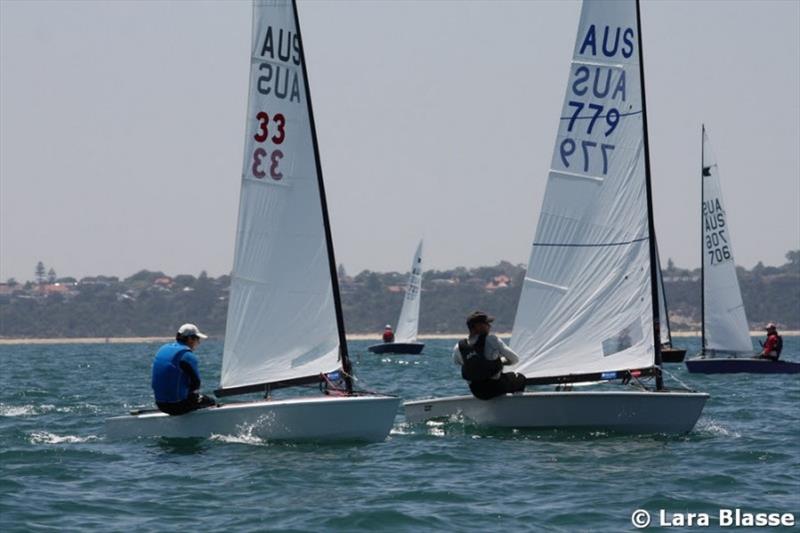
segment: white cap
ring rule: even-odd
[[[385,327],[385,329],[391,329],[391,325],[387,324]]]
[[[208,336],[200,332],[198,327],[196,325],[189,323],[181,325],[178,331],[179,335],[188,337],[195,336],[201,339],[207,339]]]

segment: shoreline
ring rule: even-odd
[[[0,338],[0,345],[44,345],[67,344],[108,344],[161,343],[168,342],[174,338],[154,336],[152,337],[92,337],[70,338]],[[466,333],[441,333],[439,334],[422,334],[417,337],[421,340],[446,340],[463,338]],[[373,341],[378,344],[382,341],[379,334],[358,334],[347,335],[348,341]],[[673,337],[700,337],[700,331],[680,331],[671,333]],[[800,336],[800,330],[789,330],[781,333],[781,335],[791,337]],[[765,336],[763,331],[750,331],[751,337]],[[496,335],[502,337],[510,337],[511,332],[500,332]],[[222,337],[211,336],[211,340],[221,340]]]

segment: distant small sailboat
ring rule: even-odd
[[[253,8],[252,48],[247,128],[235,254],[218,397],[255,393],[264,395],[266,399],[225,404],[174,417],[158,411],[139,412],[106,420],[107,435],[112,438],[151,436],[176,437],[207,437],[213,434],[248,434],[270,440],[352,440],[381,441],[389,434],[400,402],[398,397],[354,391],[346,340],[326,201],[303,48],[294,0],[255,0]],[[271,392],[279,388],[318,383],[325,394],[271,400]]]
[[[686,353],[685,349],[678,348],[673,346],[668,311],[665,288],[663,281],[663,274],[660,259],[660,255],[657,247],[657,279],[659,294],[659,315],[662,319],[661,338],[661,347],[662,363],[678,363],[683,362]]]
[[[397,354],[420,354],[425,344],[417,342],[419,315],[421,295],[421,283],[423,268],[422,254],[424,241],[420,240],[413,259],[403,302],[394,336],[394,341],[373,345],[368,348],[369,351],[378,354],[390,353]]]
[[[750,336],[747,318],[736,271],[730,229],[727,223],[727,212],[724,206],[717,162],[711,150],[704,124],[702,128],[701,163],[701,190],[702,194],[701,215],[701,300],[702,350],[696,357],[686,360],[687,369],[693,373],[800,373],[800,363],[757,358]]]
[[[638,3],[594,0],[583,2],[569,78],[544,198],[513,328],[511,346],[521,359],[514,369],[525,375],[527,385],[557,384],[556,391],[512,393],[485,402],[469,395],[404,402],[406,420],[411,423],[460,415],[475,424],[494,427],[588,429],[633,433],[683,433],[692,430],[709,396],[702,392],[665,390],[661,376],[659,292],[656,279],[658,270],[650,185],[649,153]],[[572,384],[598,381],[628,385],[625,389],[572,391]],[[655,377],[655,390],[646,387],[640,378]]]

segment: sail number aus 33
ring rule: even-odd
[[[286,120],[283,114],[277,113],[272,116],[263,111],[259,111],[255,116],[257,123],[254,139],[258,144],[253,151],[251,171],[254,178],[263,179],[269,174],[270,178],[278,182],[284,177],[279,169],[279,165],[284,156],[283,151],[277,148],[269,151],[263,146],[268,141],[275,145],[281,145],[286,137]]]

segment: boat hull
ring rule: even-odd
[[[424,343],[419,343],[413,342],[411,343],[381,343],[367,347],[370,352],[378,354],[390,353],[395,354],[420,354],[425,345]]]
[[[800,373],[800,363],[785,361],[773,361],[765,359],[747,358],[706,358],[699,357],[690,359],[685,362],[689,373],[718,374],[741,373],[776,374],[795,374]]]
[[[143,437],[209,437],[213,435],[246,435],[268,440],[290,440],[359,441],[376,442],[384,440],[392,427],[400,399],[392,396],[328,396],[234,403],[199,410],[178,416],[170,416],[160,412],[148,412],[106,419],[106,435],[112,439],[121,439]]]
[[[679,363],[683,362],[686,354],[686,350],[672,347],[662,347],[661,349],[662,363]]]
[[[678,434],[690,432],[698,419],[709,395],[704,393],[688,392],[598,391],[565,391],[561,392],[531,392],[506,395],[487,401],[480,400],[471,396],[461,396],[404,402],[406,420],[411,423],[460,416],[478,425],[492,427],[583,430],[599,430],[624,433],[655,433]]]

